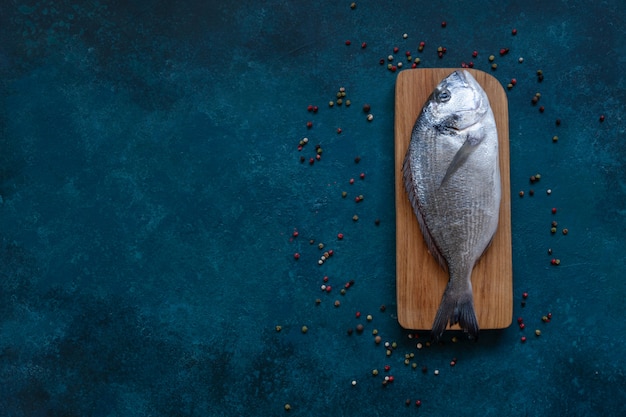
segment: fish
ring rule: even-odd
[[[431,329],[431,337],[438,341],[449,325],[457,324],[473,339],[478,339],[479,327],[475,312],[471,279],[473,268],[489,246],[497,230],[501,195],[497,129],[493,112],[486,93],[469,71],[458,70],[451,73],[437,85],[425,103],[415,122],[402,168],[404,184],[423,237],[430,253],[448,274],[449,278]]]

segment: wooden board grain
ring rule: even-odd
[[[426,100],[440,81],[454,71],[454,69],[435,68],[403,70],[397,77],[395,95],[395,168],[396,224],[397,303],[399,324],[404,328],[419,330],[430,329],[448,281],[448,276],[429,253],[419,229],[418,223],[407,196],[402,177],[402,166],[410,139],[412,128]],[[513,306],[510,201],[510,183],[508,105],[505,91],[495,78],[484,72],[470,69],[469,71],[487,93],[496,121],[499,140],[499,158],[502,187],[502,195],[498,229],[491,245],[473,270],[472,281],[476,314],[481,329],[496,329],[508,327],[511,323]],[[451,329],[459,329],[457,324]]]

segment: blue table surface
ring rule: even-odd
[[[389,415],[476,416],[586,416],[623,414],[626,406],[625,350],[626,244],[626,119],[626,5],[621,1],[509,1],[415,2],[345,1],[143,1],[41,1],[0,3],[0,416],[385,416]],[[506,88],[509,104],[513,248],[514,316],[511,328],[483,332],[476,343],[460,333],[447,332],[439,344],[430,344],[427,332],[412,333],[398,326],[395,309],[394,90],[396,75],[412,66],[404,51],[421,60],[419,68],[458,67],[465,63],[494,75]],[[329,107],[343,86],[345,103]],[[320,266],[319,257],[332,250],[332,255]],[[362,110],[367,102],[373,121]]]

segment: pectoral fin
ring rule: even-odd
[[[482,137],[468,135],[466,140],[456,153],[447,169],[445,176],[441,182],[440,187],[444,185],[449,178],[457,171],[460,166],[464,164],[473,151],[477,148],[477,145],[481,143]]]

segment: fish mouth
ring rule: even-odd
[[[456,70],[458,71],[454,71],[453,75],[457,78],[459,79],[459,80],[465,87],[469,86],[469,84],[466,76],[467,72],[468,71],[462,70]]]
[[[480,85],[476,80],[468,71],[464,70],[457,70],[452,74],[456,79],[455,81],[460,83],[464,88],[468,88],[476,92],[482,91],[482,87]],[[480,94],[477,95],[480,96]]]
[[[487,98],[481,86],[469,72],[465,70],[456,70],[451,75],[451,84],[456,84],[461,87],[472,91],[473,99],[475,104],[472,108],[458,109],[459,113],[474,114],[473,121],[472,123],[465,125],[463,124],[449,127],[458,132],[461,132],[477,123],[479,123],[483,120],[487,113],[486,109],[488,106]]]

